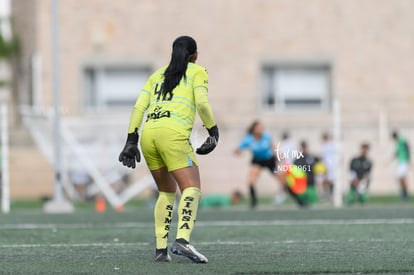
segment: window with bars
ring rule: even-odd
[[[87,109],[131,109],[135,102],[151,71],[150,67],[142,66],[133,66],[129,64],[124,66],[117,64],[119,65],[89,66],[85,67],[84,72],[84,103]]]
[[[261,104],[263,109],[269,111],[287,111],[291,110],[318,111],[329,110],[331,94],[331,70],[329,65],[322,64],[292,65],[267,65],[262,68],[262,93]]]

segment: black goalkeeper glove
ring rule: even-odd
[[[201,155],[205,155],[209,153],[214,150],[219,140],[219,131],[217,125],[216,125],[209,129],[207,129],[207,130],[209,134],[209,138],[208,136],[206,140],[198,149],[197,147],[196,153]]]
[[[138,148],[138,142],[139,136],[136,129],[133,133],[128,134],[127,140],[125,145],[122,151],[119,156],[119,160],[123,165],[128,167],[131,168],[135,168],[136,166],[135,161],[138,163],[141,159],[140,152]]]

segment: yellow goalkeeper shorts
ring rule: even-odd
[[[196,160],[193,148],[188,137],[172,129],[159,127],[161,128],[144,128],[141,135],[140,143],[142,152],[148,167],[151,170],[156,170],[165,167],[170,171],[192,166],[198,164]]]

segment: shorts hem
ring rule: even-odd
[[[151,171],[158,170],[162,168],[166,167],[166,165],[161,165],[163,166],[154,166],[152,167],[148,166],[148,169]]]
[[[169,172],[170,172],[181,169],[189,167],[196,166],[198,167],[198,163],[197,163],[193,161],[193,164],[191,165],[186,164],[184,165],[179,165],[168,168],[167,167],[168,171]]]

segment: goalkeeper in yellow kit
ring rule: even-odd
[[[195,63],[198,54],[195,40],[188,36],[181,36],[174,41],[171,58],[169,65],[159,69],[148,79],[137,100],[131,116],[127,141],[119,157],[119,161],[126,166],[135,168],[135,162],[140,162],[140,153],[137,145],[139,136],[138,134],[145,112],[147,113],[141,136],[141,147],[143,155],[159,190],[159,196],[154,208],[156,243],[155,261],[166,262],[172,261],[167,249],[168,235],[172,219],[177,184],[182,194],[178,207],[178,224],[176,240],[171,247],[171,252],[175,254],[185,256],[197,263],[207,263],[208,259],[194,248],[189,242],[196,218],[200,197],[200,179],[197,161],[189,139],[194,122],[196,109],[209,134],[207,140],[195,151],[199,154],[208,154],[217,146],[219,134],[208,99],[208,75],[205,69]]]

